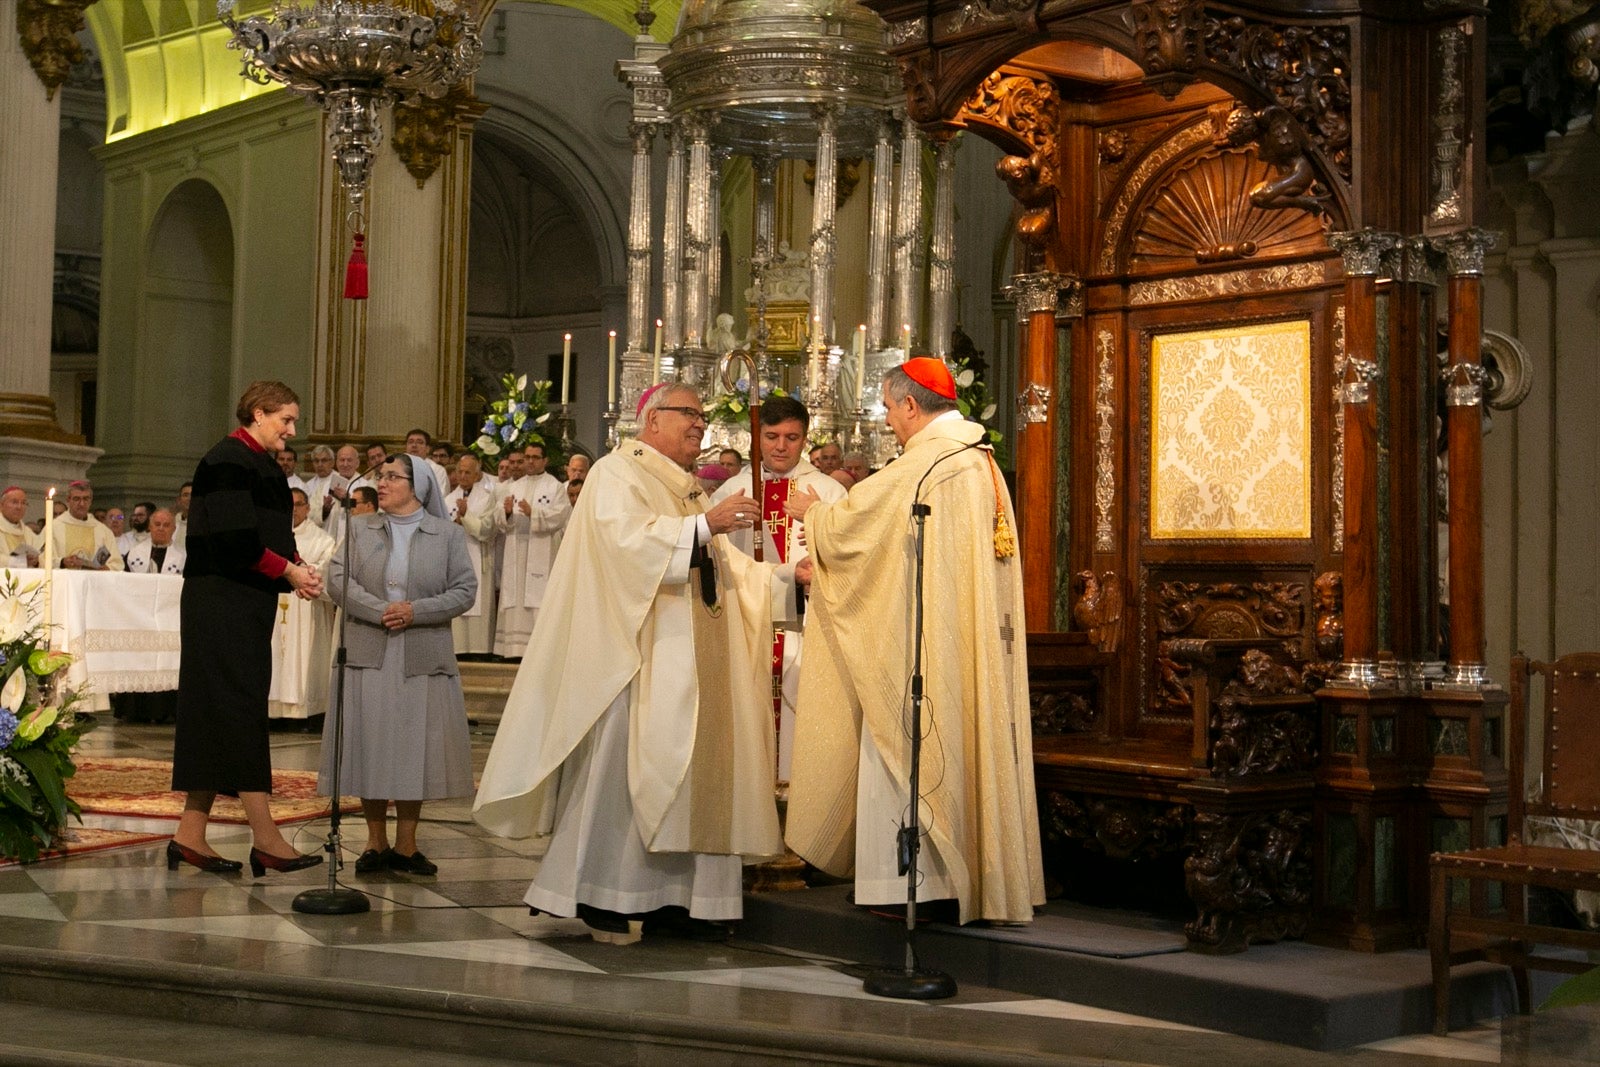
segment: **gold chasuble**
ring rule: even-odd
[[[631,441],[594,464],[553,565],[541,610],[511,692],[479,788],[473,816],[486,828],[508,838],[550,834],[561,766],[619,696],[628,694],[628,789],[636,828],[647,850],[769,857],[783,852],[775,807],[769,678],[774,595],[786,589],[774,568],[731,550],[720,534],[704,547],[715,563],[717,603],[705,604],[697,572],[674,576],[674,556],[682,557],[684,520],[705,510],[705,496],[693,476],[647,445]]]
[[[945,866],[959,902],[960,920],[1028,921],[1045,898],[1032,758],[1020,561],[996,556],[996,514],[1015,526],[1012,510],[985,449],[965,448],[982,438],[982,427],[961,419],[943,419],[926,426],[908,441],[901,457],[855,487],[843,501],[814,504],[805,515],[808,548],[815,565],[799,691],[800,706],[786,832],[788,844],[803,858],[835,875],[850,875],[856,860],[857,791],[863,729],[902,791],[909,781],[910,691],[915,571],[912,504],[917,495],[932,508],[926,528],[922,790],[925,833]],[[891,848],[893,829],[872,827]]]

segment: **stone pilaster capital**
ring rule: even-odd
[[[1482,276],[1484,269],[1485,255],[1499,243],[1502,234],[1476,227],[1466,229],[1430,239],[1433,247],[1444,255],[1447,261],[1447,269],[1450,276]]]
[[[1342,256],[1345,275],[1376,278],[1383,269],[1385,256],[1397,248],[1401,240],[1398,234],[1369,228],[1358,230],[1329,233],[1328,242]]]
[[[1438,286],[1438,270],[1441,258],[1434,248],[1429,238],[1423,235],[1411,235],[1402,239],[1393,259],[1392,274],[1398,281],[1430,286]]]
[[[657,126],[655,122],[641,122],[636,121],[628,123],[628,131],[635,155],[644,155],[649,154]]]
[[[1076,275],[1047,271],[1014,274],[1013,285],[1006,287],[1005,293],[1013,299],[1019,312],[1025,315],[1056,312],[1064,306],[1070,311],[1076,306],[1077,314],[1081,314],[1081,281]]]

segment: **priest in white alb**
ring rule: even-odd
[[[924,358],[910,360],[884,377],[885,419],[904,449],[900,457],[831,505],[802,490],[786,505],[790,517],[804,521],[814,578],[808,603],[807,648],[799,690],[800,707],[786,827],[787,844],[805,860],[836,876],[854,875],[857,905],[905,904],[908,880],[898,871],[898,836],[910,807],[910,702],[916,583],[912,504],[927,504],[923,660],[924,686],[918,901],[957,901],[960,921],[1026,922],[1045,898],[1034,786],[1021,570],[1015,551],[1011,501],[980,425],[960,417],[954,378],[941,360]]]
[[[67,512],[53,520],[53,558],[57,567],[71,569],[123,571],[126,565],[117,548],[115,537],[107,526],[92,516],[93,489],[88,482],[80,480],[70,483],[67,493]]]
[[[622,943],[653,932],[714,936],[742,915],[742,864],[771,858],[783,852],[774,799],[769,660],[773,621],[792,617],[795,567],[756,562],[731,548],[722,534],[752,525],[757,511],[751,498],[736,496],[710,507],[691,470],[706,428],[703,405],[693,389],[674,382],[647,392],[639,407],[639,436],[593,464],[579,501],[483,773],[473,813],[482,826],[507,837],[550,836],[526,902],[554,915],[581,917],[598,939]]]
[[[497,506],[492,512],[496,530],[503,539],[494,653],[512,659],[522,657],[544,598],[552,564],[572,510],[563,484],[546,470],[547,457],[543,444],[533,444],[525,449],[526,472],[520,477],[501,486]]]
[[[151,513],[148,525],[148,536],[134,542],[125,560],[127,572],[182,576],[186,559],[186,547],[175,542],[176,518],[169,509],[157,508]]]
[[[456,655],[482,656],[493,651],[496,608],[496,558],[495,545],[499,537],[493,512],[496,500],[493,485],[482,476],[481,460],[471,452],[460,455],[456,463],[457,485],[444,499],[445,514],[450,520],[461,526],[466,534],[467,551],[478,580],[477,591],[473,606],[451,621]]]
[[[844,498],[846,489],[813,466],[805,456],[810,415],[804,405],[792,397],[771,396],[760,407],[761,500],[763,557],[769,561],[796,563],[806,555],[802,524],[790,520],[783,507],[794,491],[807,488],[825,502]],[[801,634],[779,630],[775,637],[773,651],[773,694],[775,725],[778,738],[777,775],[779,783],[787,783],[791,766],[802,642]],[[712,496],[714,504],[740,493],[757,498],[750,471],[724,482]],[[729,534],[729,541],[747,554],[754,554],[755,530],[740,530]]]
[[[10,486],[0,493],[0,559],[11,566],[36,567],[41,563],[43,545],[42,538],[25,525],[25,521],[28,503],[26,491],[17,486]]]
[[[279,596],[279,610],[272,636],[273,672],[268,705],[270,719],[306,719],[326,712],[332,655],[334,605],[326,590],[317,598],[309,601],[286,593]],[[325,574],[337,547],[333,538],[311,517],[309,494],[302,488],[291,488],[293,530],[297,552],[302,562]]]

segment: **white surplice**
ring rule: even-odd
[[[497,579],[495,546],[499,536],[492,510],[495,503],[494,484],[481,477],[467,496],[466,514],[457,518],[457,506],[463,495],[461,488],[453,489],[444,499],[445,514],[462,527],[467,536],[467,551],[478,579],[478,590],[473,606],[451,621],[456,654],[483,654],[493,651],[497,601],[495,589]]]
[[[502,536],[502,554],[494,651],[503,657],[521,657],[534,627],[556,553],[571,512],[564,484],[547,472],[536,476],[525,476],[502,485],[491,512],[497,532]],[[519,505],[526,500],[531,511],[525,515]],[[506,515],[505,500],[512,500],[511,515]]]

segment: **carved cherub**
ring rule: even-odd
[[[1013,196],[1024,209],[1016,227],[1018,238],[1031,249],[1044,249],[1055,229],[1055,190],[1052,170],[1040,153],[1036,152],[1027,156],[1007,155],[996,164],[997,175],[1006,183]]]
[[[1254,112],[1244,107],[1236,108],[1228,115],[1225,126],[1226,140],[1237,147],[1254,141],[1260,159],[1277,169],[1278,177],[1257,183],[1249,192],[1249,198],[1256,207],[1266,210],[1297,208],[1315,214],[1323,213],[1325,196],[1314,193],[1315,173],[1307,154],[1310,145],[1298,123],[1285,108],[1270,106]]]
[[[1084,570],[1076,576],[1080,585],[1080,592],[1073,608],[1073,619],[1081,629],[1085,630],[1101,652],[1111,653],[1116,651],[1120,638],[1123,603],[1121,586],[1114,572],[1107,572],[1098,578],[1091,570]]]
[[[1336,661],[1342,657],[1343,642],[1342,595],[1342,575],[1336,571],[1328,571],[1318,576],[1314,583],[1316,594],[1315,623],[1315,644],[1318,656],[1327,661]]]

